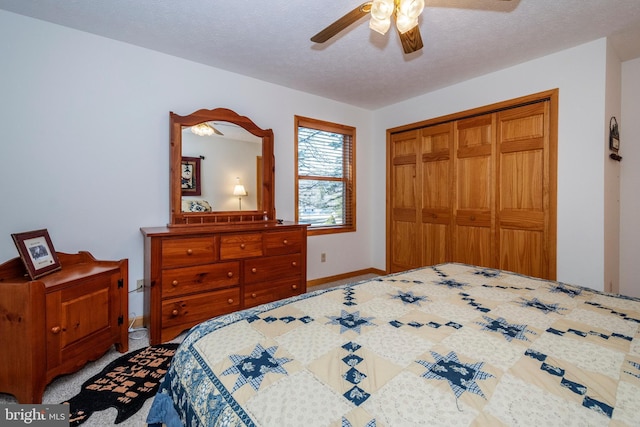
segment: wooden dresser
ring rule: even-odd
[[[145,325],[150,329],[150,344],[157,344],[173,339],[183,331],[209,318],[306,292],[306,247],[307,225],[269,223],[260,223],[220,225],[205,227],[196,226],[143,228],[145,257],[144,306]]]
[[[46,385],[59,375],[76,371],[89,361],[99,358],[114,344],[121,353],[128,351],[128,261],[97,261],[88,251],[75,254],[57,253],[62,269],[35,280],[30,281],[20,257],[0,265],[0,335],[3,349],[0,353],[0,392],[13,394],[20,403],[40,403]]]

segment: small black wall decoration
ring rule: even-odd
[[[610,129],[609,138],[609,148],[612,152],[609,157],[614,160],[619,161],[623,158],[617,154],[619,150],[620,146],[620,142],[619,131],[617,120],[613,115],[610,120],[610,124],[609,125]]]

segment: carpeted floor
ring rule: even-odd
[[[43,397],[43,403],[59,403],[71,398],[79,392],[83,383],[90,378],[98,373],[111,362],[123,355],[112,348],[101,358],[88,364],[76,373],[62,376],[50,383],[45,390]],[[98,427],[114,425],[117,414],[116,408],[110,408],[103,411],[95,412],[87,421],[82,424],[83,427]],[[116,426],[123,427],[141,427],[146,425],[146,418],[153,399],[147,400],[141,409],[135,414]],[[148,346],[149,342],[146,329],[142,329],[129,333],[129,352]],[[353,283],[372,278],[378,276],[375,274],[368,274],[312,287],[307,291],[314,291],[348,283]],[[17,403],[16,399],[10,395],[0,393],[0,404]],[[184,337],[183,334],[170,342],[181,342]]]

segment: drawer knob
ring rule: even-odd
[[[284,239],[283,242],[284,245],[288,245],[288,243],[289,243],[287,239]]]
[[[228,304],[233,304],[234,302],[235,301],[231,298],[228,299]]]
[[[56,326],[51,328],[51,332],[54,334],[56,334],[60,333],[61,329],[61,327],[60,326]]]
[[[176,316],[180,313],[179,312],[177,309],[174,309],[171,314],[175,317]]]
[[[234,276],[232,275],[234,275],[232,271],[229,271],[227,274],[227,276],[230,278]]]
[[[246,246],[243,242],[241,245],[240,243],[240,248],[243,249],[245,249]]]
[[[172,286],[176,287],[178,285],[178,281],[177,280],[173,280],[172,282]]]
[[[290,287],[294,290],[297,290],[298,287],[297,284],[294,284]]]
[[[252,293],[251,296],[251,297],[255,299],[257,296],[257,294],[256,293]]]
[[[297,265],[297,262],[295,261],[294,261],[290,264],[294,267],[298,266]]]
[[[255,268],[252,268],[251,272],[255,274],[256,272],[257,274],[257,268],[253,267]]]
[[[193,253],[192,249],[187,249],[186,253],[188,254],[186,255],[192,255]]]

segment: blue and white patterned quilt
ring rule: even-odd
[[[194,328],[179,347],[146,421],[174,426],[263,426],[267,427],[364,426],[640,426],[640,301],[555,282],[535,279],[507,272],[459,264],[442,264],[312,293],[209,320]]]

